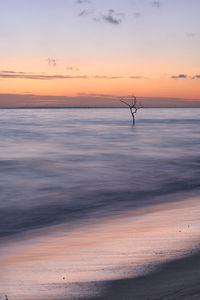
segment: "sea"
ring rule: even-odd
[[[48,109],[44,108],[38,109],[0,109],[0,118],[0,256],[5,254],[4,246],[8,244],[11,257],[16,252],[15,248],[30,236],[41,237],[43,247],[46,234],[50,236],[54,229],[64,226],[66,234],[70,234],[73,241],[73,232],[77,230],[89,232],[99,223],[144,209],[185,199],[190,195],[194,196],[199,195],[200,185],[200,108],[144,108],[139,110],[136,115],[135,127],[132,123],[132,117],[129,110],[125,108],[104,108]],[[6,288],[13,299],[45,299],[41,291],[34,295],[23,287],[18,295],[15,288],[19,282],[25,282],[18,276],[16,280],[12,272],[12,279]],[[5,278],[9,278],[10,274],[5,267],[5,273],[3,294],[5,294]],[[57,294],[51,292],[55,299],[61,299]],[[32,241],[26,242],[29,246],[36,242]],[[49,283],[54,284],[55,280],[51,278]],[[80,281],[76,277],[73,282]],[[81,232],[82,240],[85,233]],[[101,273],[101,280],[105,279]],[[29,284],[32,279],[29,276]]]

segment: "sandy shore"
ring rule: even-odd
[[[200,300],[200,253],[185,258],[173,261],[165,264],[161,266],[154,272],[148,275],[130,279],[118,280],[105,283],[105,289],[101,296],[93,298],[88,298],[91,300]]]
[[[0,280],[0,296],[8,295],[8,299],[27,300],[44,300],[49,299],[53,300],[91,298],[111,300],[148,299],[200,299],[200,298],[189,298],[185,296],[179,296],[187,293],[198,288],[199,271],[200,259],[198,255],[188,258],[184,258],[199,247],[200,231],[200,208],[199,197],[194,197],[181,201],[158,205],[145,208],[116,217],[111,217],[94,224],[86,224],[81,227],[69,230],[66,225],[52,227],[47,230],[10,239],[0,246],[0,263],[1,267]],[[158,271],[154,271],[159,265],[164,266]],[[182,257],[182,260],[167,264]]]

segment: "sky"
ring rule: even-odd
[[[200,106],[200,20],[199,16],[200,0],[162,0],[158,1],[144,0],[0,0],[0,107],[33,106],[118,106],[120,97],[134,94],[148,106]]]

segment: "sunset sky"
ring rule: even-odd
[[[31,106],[106,106],[118,105],[120,97],[134,93],[152,106],[200,106],[200,0],[163,0],[159,1],[143,0],[0,0],[0,107]]]

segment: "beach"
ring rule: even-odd
[[[11,299],[22,299],[26,300],[41,299],[48,299],[49,295],[53,299],[73,299],[98,296],[98,299],[148,299],[156,299],[164,295],[170,299],[175,299],[175,293],[183,286],[183,293],[189,288],[196,288],[199,276],[198,265],[199,255],[190,258],[199,248],[199,215],[200,209],[199,196],[182,201],[159,205],[139,210],[137,212],[125,214],[119,217],[106,218],[95,224],[88,224],[79,229],[68,230],[65,225],[52,227],[45,231],[39,233],[35,232],[18,238],[15,242],[7,240],[1,249],[0,256],[1,271],[3,275],[0,288],[3,294],[9,294]],[[105,287],[108,293],[102,297]],[[184,284],[188,276],[187,286]],[[133,277],[136,279],[127,279]],[[177,261],[167,264],[175,260]]]
[[[129,279],[114,281],[106,284],[106,288],[101,296],[93,298],[88,298],[91,300],[97,300],[128,299],[126,300],[133,299],[138,300],[136,299],[146,300],[155,299],[159,300],[163,299],[170,300],[178,300],[182,299],[187,300],[196,300],[200,298],[200,290],[199,286],[200,272],[200,257],[199,252],[198,254],[189,256],[188,257],[176,260],[158,267],[156,271],[149,274],[145,276],[138,277],[133,279]]]

